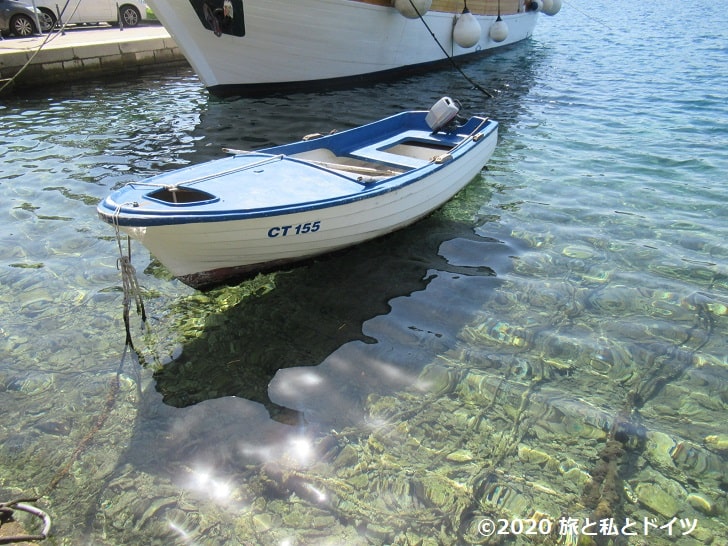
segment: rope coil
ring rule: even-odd
[[[43,527],[40,533],[35,535],[16,535],[0,537],[0,544],[8,544],[20,542],[33,542],[46,539],[50,533],[51,527],[51,518],[46,512],[34,506],[24,503],[29,502],[36,502],[38,498],[20,498],[8,502],[0,503],[0,524],[11,519],[14,511],[22,511],[33,515],[41,519],[43,523]]]

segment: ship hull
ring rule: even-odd
[[[241,94],[250,95],[356,84],[373,79],[382,79],[431,68],[458,58],[478,56],[499,47],[507,46],[532,36],[539,14],[535,11],[523,11],[501,15],[508,28],[508,36],[500,42],[492,40],[490,30],[497,18],[496,14],[472,13],[480,26],[480,39],[470,47],[460,47],[454,38],[454,28],[459,12],[430,10],[421,18],[406,18],[387,2],[348,0],[295,0],[226,0],[232,14],[227,25],[220,24],[205,3],[213,0],[150,0],[150,4],[207,88],[218,95]]]

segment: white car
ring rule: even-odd
[[[143,20],[147,18],[147,4],[142,0],[34,0],[36,7],[43,13],[42,30],[50,29],[59,22],[59,14],[61,23],[94,23],[107,22],[113,24],[118,24],[120,20],[125,27],[135,27]],[[25,0],[30,5],[33,0]]]

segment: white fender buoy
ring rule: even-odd
[[[491,39],[495,42],[502,42],[507,38],[508,34],[508,27],[506,23],[499,16],[496,21],[491,27],[489,31],[489,35]]]
[[[546,3],[544,0],[543,12],[548,15],[552,16],[558,13],[562,6],[562,0],[550,0],[551,6],[547,8]]]
[[[466,7],[458,18],[453,30],[453,38],[456,44],[464,48],[468,48],[472,47],[478,43],[480,39],[482,30],[480,24],[467,7]]]
[[[544,13],[548,13],[548,11],[552,9],[553,5],[553,0],[542,0],[542,10]]]
[[[411,19],[417,19],[420,15],[424,15],[430,8],[432,4],[432,0],[394,0],[393,4],[399,13],[405,17]]]

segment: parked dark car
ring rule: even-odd
[[[25,3],[14,0],[0,0],[0,31],[3,35],[12,34],[16,36],[28,36],[38,33],[37,21],[41,20],[42,14],[38,11],[34,11],[33,7]]]

